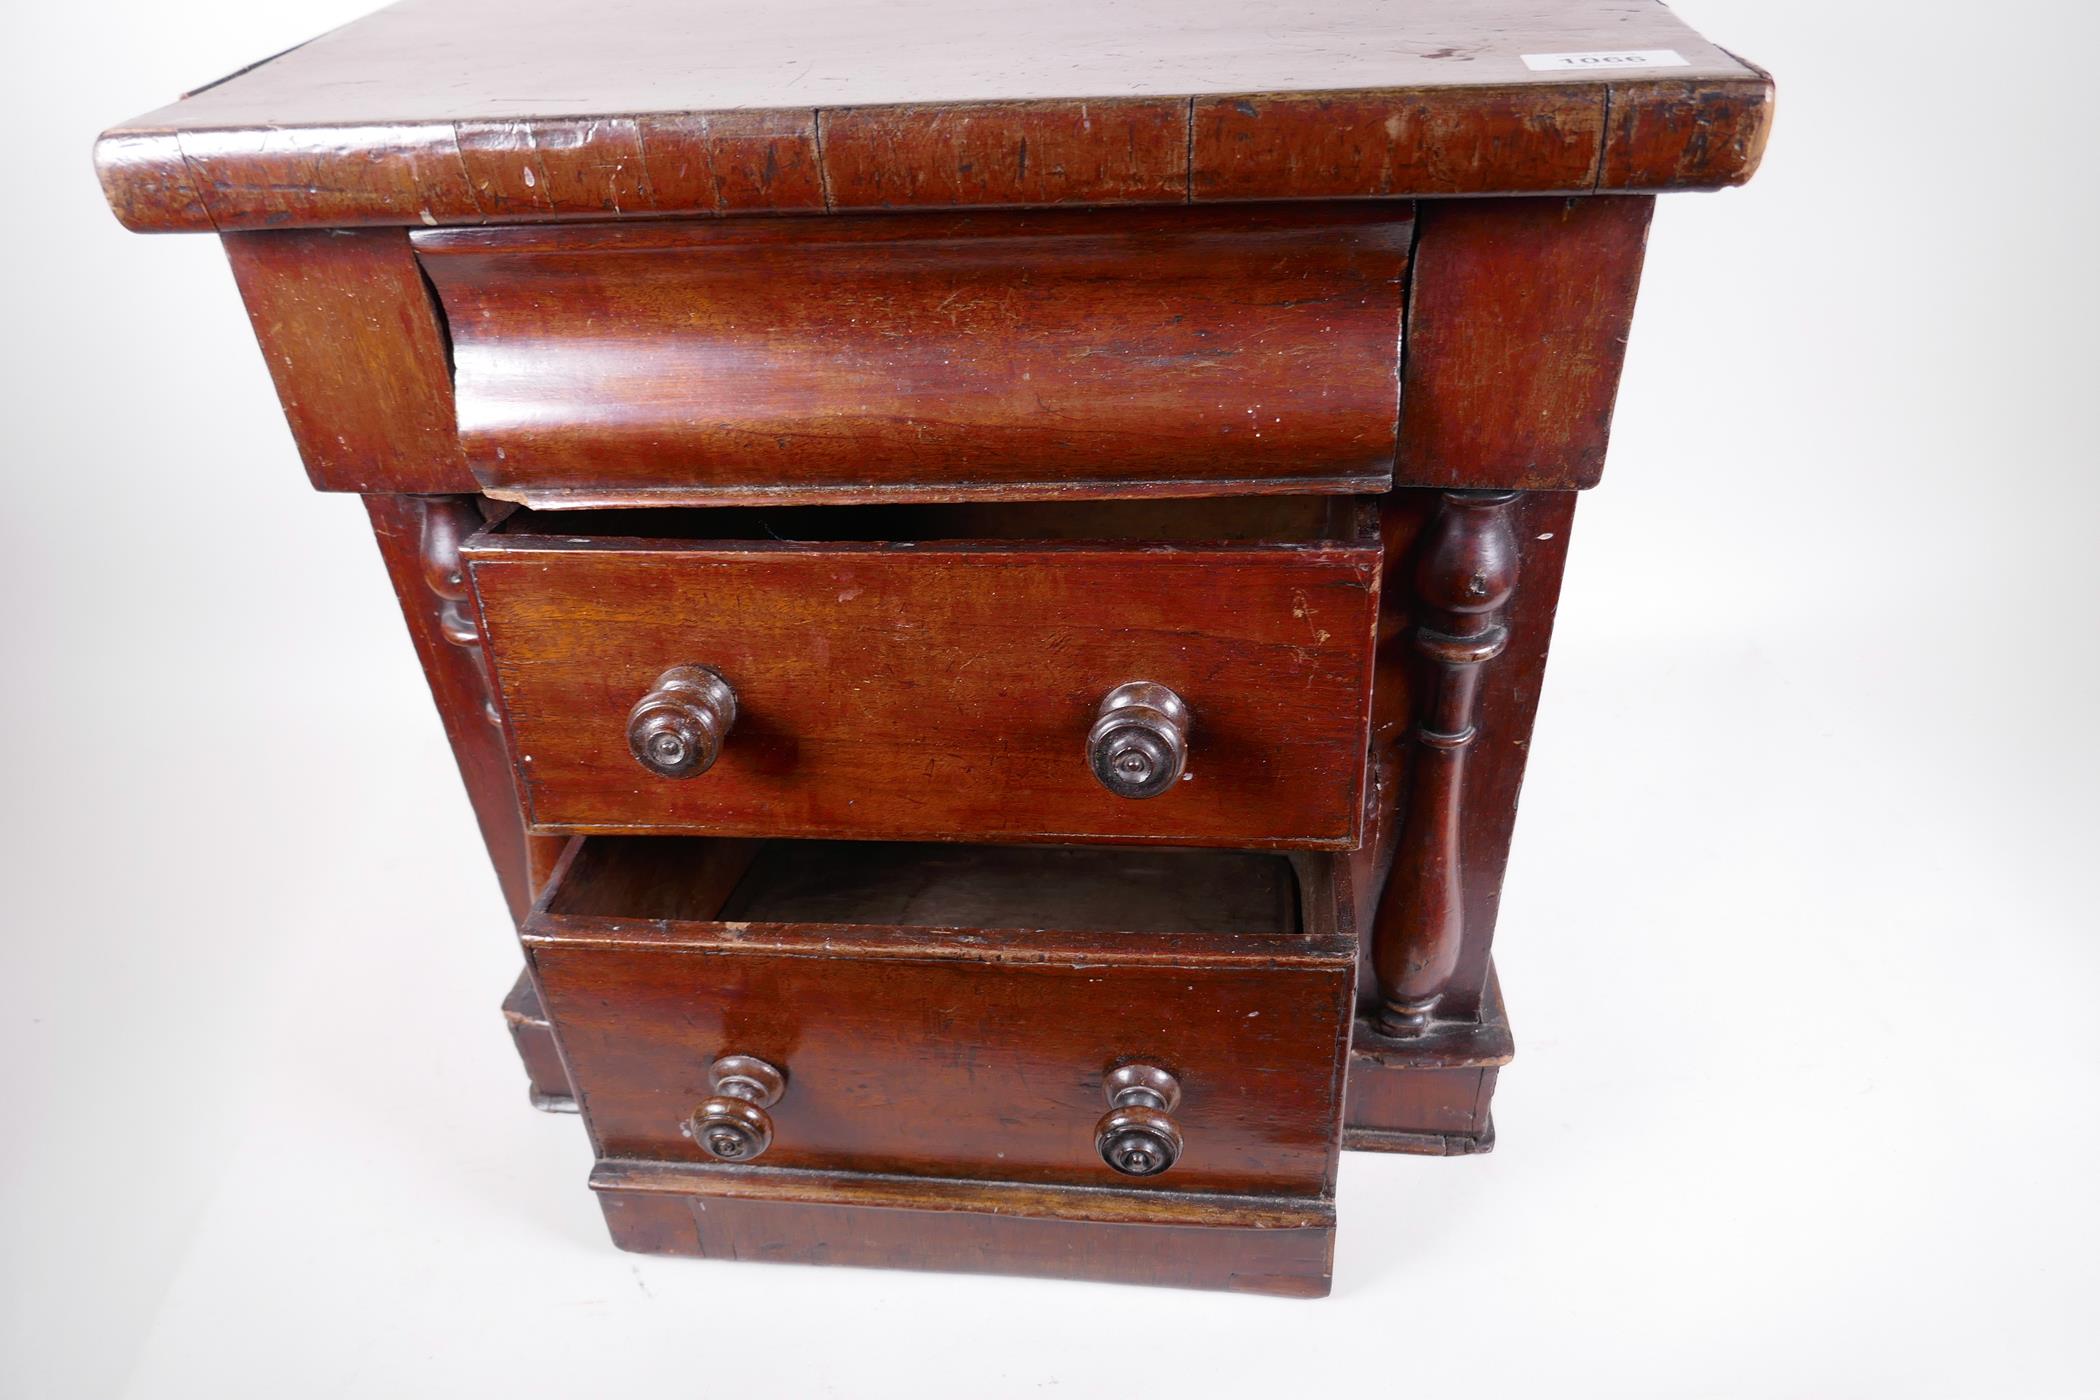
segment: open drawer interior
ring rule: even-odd
[[[756,1057],[784,1077],[760,1167],[1155,1189],[1320,1196],[1332,1189],[1357,955],[1346,860],[1329,854],[1215,850],[589,836],[573,841],[521,935],[600,1157],[704,1164],[710,1157],[690,1127],[722,1056]],[[1131,1063],[1157,1067],[1180,1086],[1171,1116],[1184,1145],[1170,1171],[1127,1176],[1105,1159],[1097,1132],[1111,1107],[1106,1076]]]
[[[485,538],[532,540],[636,540],[809,543],[839,542],[914,545],[980,540],[1191,545],[1300,545],[1376,543],[1376,510],[1368,497],[1279,495],[1221,498],[1034,502],[941,502],[856,506],[794,506],[559,510],[516,509],[493,525]]]
[[[1263,852],[1141,847],[1065,847],[838,841],[714,841],[669,837],[597,837],[577,843],[542,908],[551,919],[591,919],[1081,933],[1291,936],[1319,929],[1322,919],[1306,914],[1299,870],[1291,858]]]

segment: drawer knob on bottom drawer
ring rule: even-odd
[[[1131,799],[1151,798],[1168,790],[1182,775],[1186,761],[1190,715],[1187,705],[1173,690],[1157,683],[1138,681],[1119,685],[1103,698],[1087,740],[1089,762],[1098,780],[1113,793]]]
[[[785,1075],[771,1064],[752,1056],[732,1055],[719,1058],[712,1067],[710,1081],[714,1094],[696,1109],[685,1126],[688,1133],[709,1155],[723,1161],[744,1162],[762,1155],[771,1144],[774,1124],[765,1109],[779,1101],[786,1088]]]
[[[1150,1065],[1132,1064],[1118,1067],[1107,1075],[1104,1087],[1111,1111],[1096,1124],[1096,1146],[1106,1163],[1120,1173],[1135,1176],[1156,1175],[1174,1166],[1183,1148],[1182,1136],[1170,1114],[1181,1098],[1178,1082],[1172,1074]]]
[[[666,670],[629,713],[627,730],[630,749],[642,765],[664,778],[689,778],[705,772],[714,764],[737,716],[737,700],[733,688],[719,671],[704,665],[686,665]]]

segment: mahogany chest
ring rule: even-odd
[[[598,1160],[590,1180],[621,1248],[696,1256],[1020,1272],[1308,1295],[1327,1291],[1342,1149],[1462,1155],[1492,1145],[1491,1096],[1512,1044],[1489,949],[1577,493],[1598,482],[1654,194],[1737,185],[1755,170],[1771,115],[1771,81],[1647,0],[959,3],[407,0],[104,134],[96,158],[111,206],[129,228],[220,235],[313,485],[362,497],[516,924],[526,969],[503,1006],[539,1107],[578,1110]]]

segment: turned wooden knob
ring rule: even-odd
[[[637,760],[658,776],[679,779],[703,774],[714,764],[737,716],[736,693],[722,674],[709,666],[687,665],[666,670],[629,713],[627,731],[630,748]]]
[[[1087,740],[1088,760],[1098,780],[1110,791],[1125,798],[1140,799],[1160,795],[1178,781],[1185,769],[1190,719],[1188,707],[1174,691],[1157,683],[1138,681],[1116,686],[1102,701]]]
[[[773,1141],[773,1122],[766,1110],[785,1094],[786,1076],[771,1064],[750,1056],[732,1055],[719,1058],[710,1069],[713,1096],[702,1102],[687,1121],[684,1131],[711,1156],[721,1161],[744,1162],[762,1155]]]
[[[1181,1098],[1177,1079],[1166,1071],[1150,1065],[1133,1064],[1117,1067],[1106,1076],[1104,1087],[1111,1110],[1096,1125],[1096,1147],[1107,1164],[1119,1173],[1134,1176],[1153,1176],[1172,1168],[1184,1147],[1181,1134],[1170,1114]]]

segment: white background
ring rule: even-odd
[[[1345,1158],[1334,1297],[1315,1304],[1081,1285],[647,1259],[614,1252],[584,1183],[589,1154],[575,1119],[534,1114],[496,1010],[519,956],[358,503],[309,492],[215,241],[124,235],[101,204],[88,153],[98,129],[357,14],[365,0],[119,0],[10,9],[0,338],[0,1392],[16,1396],[1171,1395],[2048,1396],[2098,1393],[2100,938],[2095,902],[2095,216],[2092,90],[2100,5],[1683,0],[1692,24],[1778,72],[1779,118],[1763,173],[1747,190],[1661,202],[1605,480],[1581,511],[1497,947],[1521,1051],[1495,1105],[1502,1144],[1486,1159]]]

